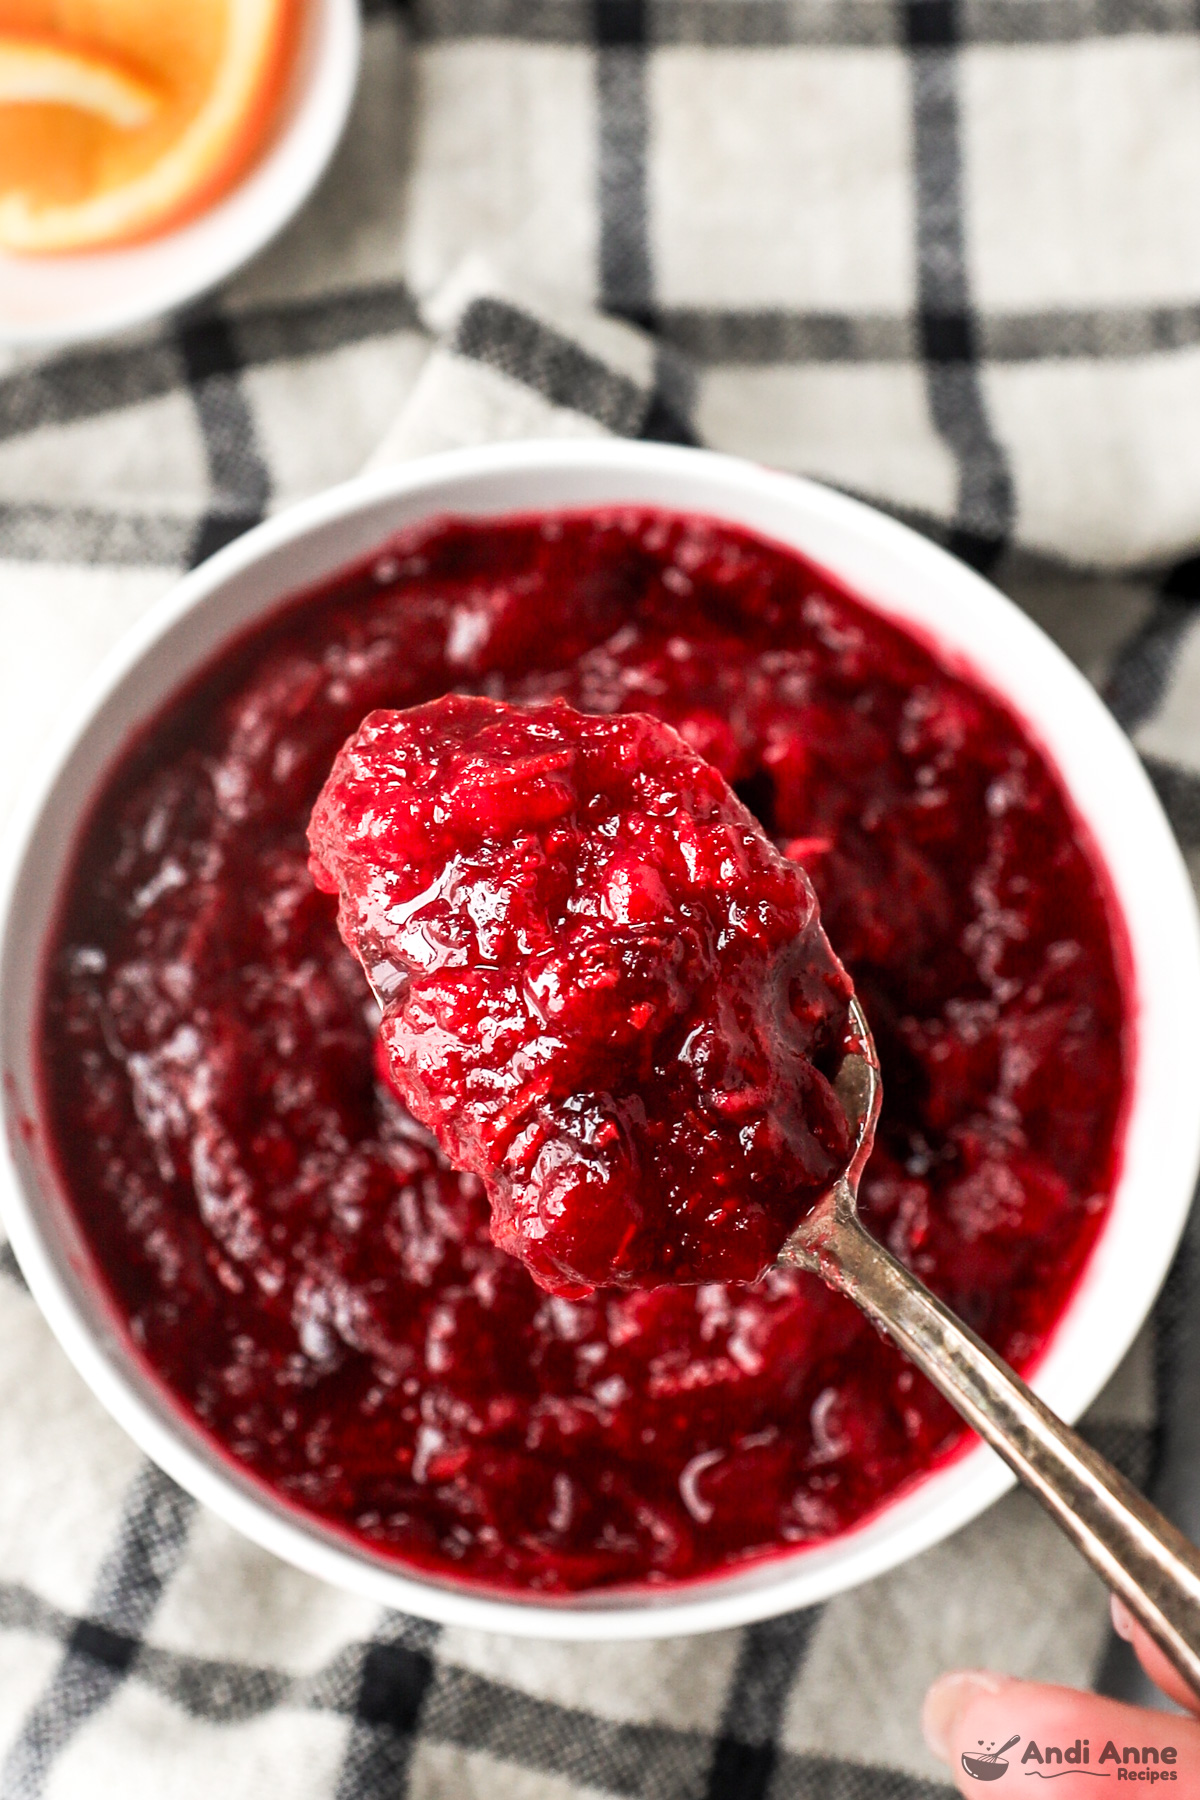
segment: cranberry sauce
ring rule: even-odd
[[[405,1562],[506,1588],[548,1593],[692,1577],[838,1532],[958,1441],[950,1411],[848,1305],[805,1276],[553,1298],[489,1238],[487,1200],[477,1176],[455,1174],[375,1071],[378,1013],[306,864],[305,824],[339,746],[373,708],[410,708],[450,689],[526,703],[562,697],[584,713],[645,713],[668,723],[722,773],[816,888],[831,943],[852,974],[877,1035],[886,1083],[882,1128],[861,1192],[867,1225],[994,1345],[1021,1365],[1044,1343],[1096,1235],[1119,1162],[1128,1013],[1101,872],[1049,765],[1006,706],[789,552],[706,520],[629,512],[429,525],[290,607],[232,648],[133,745],[104,788],[77,853],[46,977],[41,1049],[49,1118],[64,1181],[133,1338],[161,1377],[228,1452],[293,1502]]]
[[[492,1208],[491,1236],[552,1293],[579,1299],[598,1287],[756,1279],[850,1159],[850,1130],[831,1083],[848,1041],[850,984],[821,931],[814,892],[800,865],[783,856],[716,771],[666,725],[642,714],[584,715],[560,700],[528,709],[477,696],[450,695],[404,712],[374,711],[341,751],[312,815],[310,868],[319,888],[340,895],[339,927],[383,1004],[381,1036],[394,1089],[455,1167],[481,1176]]]

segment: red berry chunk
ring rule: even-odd
[[[827,1078],[841,1056],[851,984],[820,928],[815,894],[803,870],[782,855],[719,775],[668,726],[640,714],[588,717],[560,701],[524,709],[487,699],[449,696],[405,712],[373,712],[341,752],[311,817],[312,870],[320,888],[340,894],[339,925],[383,1005],[382,1040],[393,1087],[455,1165],[485,1179],[495,1243],[523,1260],[544,1288],[568,1296],[600,1287],[755,1278],[849,1158],[847,1123]]]

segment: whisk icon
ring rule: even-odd
[[[996,1750],[985,1751],[979,1754],[963,1753],[961,1759],[964,1770],[975,1779],[986,1781],[996,1780],[1002,1777],[1009,1765],[1003,1758],[1005,1752],[1014,1746],[1019,1740],[1021,1734],[1017,1733],[1012,1736]]]

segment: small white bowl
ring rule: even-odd
[[[563,1639],[629,1639],[721,1628],[808,1605],[880,1573],[953,1532],[1011,1486],[1012,1476],[982,1444],[918,1481],[857,1527],[822,1545],[663,1592],[605,1592],[557,1601],[504,1597],[401,1569],[290,1508],[212,1446],[130,1352],[43,1150],[33,1048],[40,975],[56,903],[81,821],[105,771],[144,721],[234,634],[269,612],[279,599],[369,553],[393,531],[422,517],[632,503],[710,514],[795,546],[887,615],[914,624],[967,662],[1015,706],[1051,755],[1106,861],[1131,940],[1138,1037],[1123,1169],[1108,1220],[1032,1383],[1061,1415],[1074,1420],[1111,1375],[1148,1312],[1180,1235],[1200,1158],[1200,940],[1192,892],[1175,842],[1134,752],[1082,676],[1021,612],[969,569],[898,523],[826,488],[704,452],[616,441],[509,445],[449,453],[362,478],[303,503],[261,525],[184,579],[113,653],[78,709],[17,828],[0,879],[0,1057],[7,1102],[7,1150],[0,1149],[0,1211],[33,1293],[74,1364],[130,1436],[182,1485],[252,1539],[309,1572],[387,1605],[460,1626]]]
[[[356,89],[361,50],[361,30],[357,0],[305,0],[300,38],[273,134],[251,167],[231,190],[195,217],[142,243],[74,255],[23,257],[0,254],[0,345],[15,347],[57,346],[116,333],[176,309],[209,291],[262,249],[298,211],[324,172],[341,137]]]

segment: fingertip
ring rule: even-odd
[[[962,1670],[948,1672],[937,1679],[928,1690],[922,1709],[921,1726],[925,1741],[931,1752],[945,1763],[952,1764],[958,1724],[977,1697],[997,1694],[1005,1684],[1004,1678],[985,1670]]]
[[[1132,1643],[1135,1636],[1135,1621],[1123,1602],[1114,1592],[1110,1597],[1110,1610],[1113,1629],[1117,1636],[1123,1640]]]

